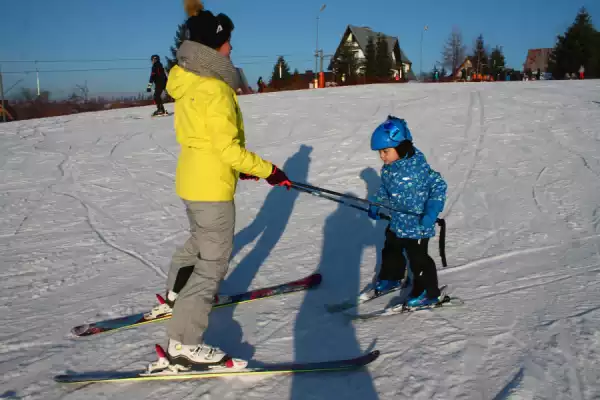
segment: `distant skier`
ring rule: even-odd
[[[184,245],[177,248],[172,257],[167,282],[167,303],[172,307],[173,315],[167,326],[169,361],[179,369],[244,368],[247,364],[246,360],[233,359],[221,350],[204,342],[204,334],[208,326],[214,298],[227,272],[232,251],[235,226],[235,211],[234,196],[238,179],[266,180],[270,185],[291,187],[291,183],[284,172],[272,164],[246,149],[242,115],[235,90],[239,87],[239,74],[230,59],[233,23],[224,13],[215,16],[197,0],[186,0],[183,4],[189,17],[186,22],[187,37],[177,51],[178,64],[171,69],[167,90],[175,100],[175,128],[177,140],[181,147],[176,172],[176,193],[183,200],[190,225],[190,235]]]
[[[371,149],[378,151],[384,164],[381,171],[381,185],[373,200],[378,203],[387,203],[398,212],[391,211],[391,221],[386,231],[385,245],[382,251],[382,264],[375,286],[376,290],[382,292],[390,290],[400,285],[408,263],[413,275],[413,290],[406,305],[413,307],[433,304],[439,301],[440,291],[438,285],[437,269],[434,260],[427,254],[427,239],[435,236],[435,225],[438,215],[443,209],[445,203],[447,185],[441,175],[430,167],[422,153],[412,145],[412,137],[405,120],[388,115],[388,119],[376,128],[371,137]],[[372,205],[369,209],[369,217],[375,220],[379,219],[377,206]]]
[[[263,92],[266,85],[265,84],[263,80],[262,76],[258,79],[257,83],[258,89],[258,93],[262,93]]]
[[[162,94],[166,87],[167,81],[167,76],[163,66],[158,55],[152,55],[151,59],[152,63],[152,68],[150,77],[149,82],[147,88],[147,92],[151,92],[153,83],[154,85],[154,101],[158,109],[151,115],[155,116],[168,114],[164,107],[162,99]]]

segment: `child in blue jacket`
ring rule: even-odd
[[[375,286],[376,290],[381,292],[389,290],[400,285],[408,263],[413,274],[413,290],[406,305],[413,307],[435,304],[439,301],[440,293],[435,262],[427,253],[427,239],[435,236],[435,225],[438,215],[443,209],[445,203],[447,185],[441,175],[430,167],[422,153],[412,145],[412,137],[405,120],[390,116],[387,120],[376,128],[371,137],[371,149],[378,151],[384,164],[381,170],[381,186],[372,201],[389,205],[391,214],[391,221],[386,231],[386,237],[382,255],[382,264]],[[378,213],[379,207],[371,204],[368,215],[373,219],[379,219]]]

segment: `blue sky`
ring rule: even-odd
[[[316,16],[324,1],[328,7],[320,14],[319,41],[326,54],[333,53],[347,24],[369,26],[374,30],[399,37],[401,47],[413,63],[414,71],[419,71],[420,38],[423,26],[429,25],[423,41],[423,70],[431,70],[435,62],[440,60],[443,44],[454,26],[459,27],[469,49],[480,32],[490,47],[503,45],[508,65],[517,69],[521,68],[529,48],[553,47],[557,33],[562,34],[571,23],[582,5],[588,9],[596,26],[600,28],[600,0],[509,0],[490,2],[424,0],[409,2],[394,0],[361,1],[355,0],[308,0],[300,3],[274,0],[211,0],[205,2],[206,8],[216,13],[223,12],[229,15],[236,25],[232,42],[234,63],[243,68],[253,88],[259,75],[267,79],[279,54],[285,55],[292,69],[297,68],[301,71],[314,68],[314,53],[316,37]],[[41,88],[50,90],[58,97],[72,92],[74,86],[86,82],[91,92],[136,92],[144,90],[149,76],[150,56],[155,53],[167,57],[178,24],[185,20],[181,1],[157,0],[32,0],[28,1],[6,1],[2,8],[0,60],[6,90],[17,83],[12,95],[22,86],[36,87],[35,73],[8,73],[36,69],[36,64],[29,62],[6,62],[38,60],[62,62],[38,62]],[[46,72],[47,70],[109,69],[104,71]],[[125,61],[81,62],[89,60],[132,59]],[[109,70],[122,67],[127,70]]]

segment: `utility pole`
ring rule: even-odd
[[[320,13],[326,8],[326,4],[323,4],[317,14],[316,38],[315,59],[315,73],[317,73],[318,69],[319,49],[319,25]]]
[[[421,32],[420,51],[420,69],[419,82],[422,78],[423,76],[422,57],[423,59],[422,53],[423,55],[423,42],[424,32],[428,30],[428,26],[426,24]]]
[[[37,96],[39,97],[41,92],[40,91],[40,87],[39,70],[37,65],[37,61],[35,61],[36,68],[36,72],[37,88]]]
[[[318,71],[323,72],[323,65],[324,57],[322,48],[319,52],[320,56],[320,70]]]
[[[1,103],[0,104],[0,108],[2,108],[2,114],[3,122],[6,122],[6,113],[4,109],[6,102],[5,104],[4,92],[3,79],[1,65],[0,67],[0,99]]]

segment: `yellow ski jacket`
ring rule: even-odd
[[[257,155],[245,149],[245,138],[243,120],[236,93],[227,83],[215,78],[198,76],[175,65],[170,72],[166,90],[175,100],[174,122],[177,140],[181,147],[176,172],[176,192],[181,198],[191,201],[233,201],[239,173],[242,172],[262,178],[266,178],[271,174],[273,167],[271,163],[262,159]]]

